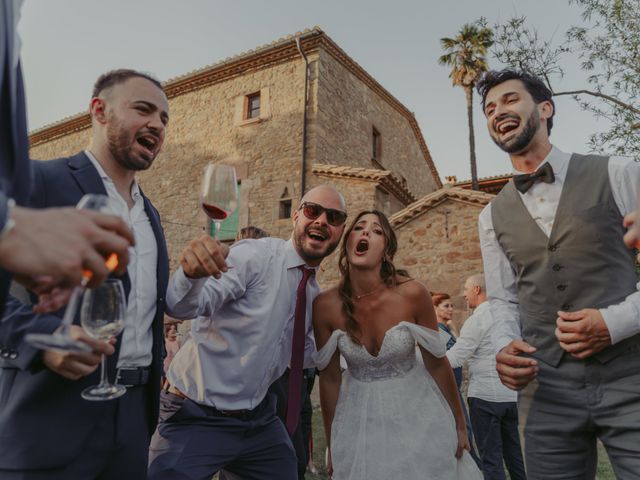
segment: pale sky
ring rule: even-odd
[[[114,68],[128,67],[150,72],[164,81],[316,25],[323,29],[331,38],[383,86],[415,114],[441,177],[456,175],[459,180],[470,178],[468,134],[464,93],[461,88],[452,88],[448,69],[437,64],[437,59],[442,52],[439,39],[445,36],[455,36],[462,25],[484,16],[491,24],[524,15],[547,38],[563,39],[568,26],[581,23],[580,10],[565,0],[395,0],[25,0],[19,29],[23,41],[22,56],[26,86],[30,131],[86,110],[93,83],[101,73]],[[558,97],[551,141],[562,150],[586,153],[588,134],[605,129],[606,123],[599,124],[568,97]],[[477,97],[474,112],[479,177],[496,175],[512,171],[509,160],[489,139]],[[567,76],[555,88],[576,89],[587,86],[576,62],[566,66]],[[500,67],[491,59],[491,66]]]

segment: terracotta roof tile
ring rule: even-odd
[[[459,201],[484,207],[495,197],[493,195],[479,191],[470,190],[451,186],[446,186],[428,195],[427,195],[391,216],[390,219],[391,224],[396,228],[405,224],[416,217],[424,213],[447,200]]]

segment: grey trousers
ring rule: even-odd
[[[633,345],[627,351],[604,364],[594,359],[578,360],[566,354],[556,369],[540,361],[540,369],[537,380],[520,393],[519,406],[524,433],[525,460],[528,480],[585,480],[594,479],[597,465],[597,438],[602,441],[610,458],[616,477],[622,479],[640,479],[640,349]]]

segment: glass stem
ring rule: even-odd
[[[62,327],[60,331],[61,335],[69,335],[69,327],[73,324],[73,320],[78,306],[78,302],[80,298],[83,291],[83,287],[76,287],[73,291],[71,295],[67,306],[65,310],[61,324]]]
[[[215,235],[214,239],[217,240],[219,240],[219,233],[221,225],[221,222],[217,221],[214,221],[215,225]]]
[[[106,357],[103,353],[102,355],[101,364],[101,378],[98,387],[101,387],[108,386],[109,383],[107,378],[106,369]]]

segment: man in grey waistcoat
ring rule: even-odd
[[[490,136],[501,149],[509,154],[515,176],[480,214],[479,228],[487,288],[493,315],[499,322],[493,335],[498,373],[503,383],[514,390],[526,389],[519,397],[531,403],[524,425],[525,457],[528,479],[594,479],[597,462],[597,438],[605,445],[617,478],[640,480],[640,298],[634,264],[635,253],[623,245],[623,217],[634,210],[640,175],[640,166],[628,158],[563,153],[549,142],[555,108],[550,90],[539,79],[527,73],[506,70],[488,72],[478,84]]]

